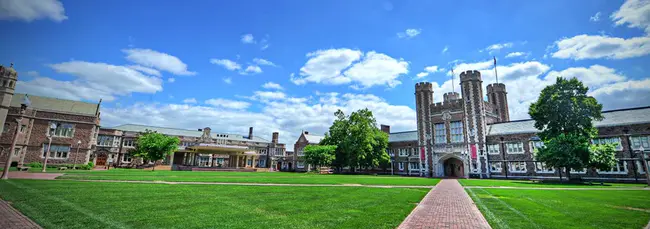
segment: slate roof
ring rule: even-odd
[[[308,134],[306,134],[304,135],[306,139],[309,143],[313,143],[317,144],[321,142],[320,141],[324,138],[324,136],[314,135]]]
[[[399,132],[391,133],[389,135],[389,142],[395,142],[412,141],[416,141],[418,140],[417,131],[407,131],[403,132]]]
[[[32,95],[28,95],[30,102],[30,108],[38,110],[51,111],[56,112],[69,113],[90,116],[95,116],[99,103],[92,103],[77,101],[45,97]],[[20,107],[24,100],[26,94],[22,94],[16,93],[12,98],[10,106],[13,107]]]
[[[134,124],[125,124],[110,128],[123,131],[140,132],[144,132],[147,130],[155,131],[166,135],[177,136],[197,137],[201,137],[203,133],[202,131],[194,130],[181,129],[164,127],[159,127],[142,125]],[[245,136],[237,134],[219,133],[211,132],[212,138],[227,139],[232,140],[260,142],[269,143],[271,142],[266,139],[254,136],[252,140],[249,139]],[[225,135],[228,137],[220,137],[217,135]]]
[[[618,110],[604,111],[602,112],[604,119],[601,121],[595,121],[594,124],[597,127],[619,126],[626,125],[650,123],[650,107],[637,107],[639,108],[622,109]],[[527,133],[533,133],[540,132],[534,126],[534,120],[529,119],[527,120],[523,120],[492,124],[488,126],[488,136]]]

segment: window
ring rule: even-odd
[[[570,169],[572,170],[570,170],[572,174],[586,174],[586,169],[582,168],[584,169],[578,170]]]
[[[621,151],[623,149],[621,143],[621,139],[617,137],[614,137],[610,138],[604,138],[592,139],[592,144],[598,145],[603,144],[616,144],[616,149],[617,151]]]
[[[507,151],[505,151],[509,154],[524,154],[523,143],[506,143]]]
[[[555,172],[554,168],[548,167],[542,162],[535,162],[535,169],[536,173],[553,173]]]
[[[387,153],[388,153],[390,157],[394,157],[395,156],[394,149],[387,149]]]
[[[67,159],[69,155],[70,150],[70,146],[60,145],[51,145],[50,152],[48,158],[53,159]],[[47,144],[43,144],[43,150],[42,157],[46,157],[45,156],[47,152],[48,145]]]
[[[135,141],[132,139],[125,139],[123,142],[123,146],[128,147],[135,147]]]
[[[252,166],[253,162],[253,160],[252,159],[248,159],[247,162],[247,166]]]
[[[509,171],[513,173],[524,173],[527,171],[526,166],[526,162],[509,162]]]
[[[488,154],[495,155],[495,154],[498,155],[500,153],[499,144],[490,144],[492,145],[488,145]]]
[[[408,164],[409,170],[419,170],[419,162],[411,162]]]
[[[129,154],[124,154],[122,158],[122,162],[124,163],[128,163],[132,162],[132,158],[133,159],[131,155]]]
[[[450,123],[451,135],[451,142],[457,143],[458,142],[462,142],[464,141],[463,136],[463,126],[462,122],[458,121],[456,122],[452,122]]]
[[[624,161],[620,161],[620,159],[617,163],[611,170],[607,171],[602,171],[598,170],[596,171],[600,174],[627,174],[627,163]]]
[[[21,153],[21,148],[17,147],[15,148],[14,149],[14,156],[19,156]]]
[[[439,123],[435,124],[435,142],[436,144],[445,143],[447,142],[446,135],[446,131],[445,124],[443,123]]]
[[[530,143],[531,153],[534,153],[536,149],[538,149],[544,146],[544,143],[541,141],[531,141]]]
[[[21,133],[25,133],[26,127],[26,125],[21,125],[20,127],[20,131]]]
[[[265,167],[265,160],[262,159],[258,161],[258,167]]]
[[[502,163],[500,162],[490,162],[490,171],[493,172],[501,172],[502,170]]]
[[[298,149],[297,155],[300,156],[304,156],[304,150],[303,152],[304,147],[302,147]]]
[[[476,161],[472,161],[471,166],[471,168],[473,172],[477,172],[478,170],[478,166]]]
[[[634,136],[636,137],[631,137],[632,143],[632,149],[637,150],[639,150],[642,145],[645,150],[646,150],[650,149],[650,136]]]
[[[401,157],[405,157],[409,156],[409,154],[408,149],[404,148],[401,148],[397,151],[399,151],[399,156]]]
[[[300,161],[299,161],[296,163],[296,167],[299,168],[304,168],[304,162]]]
[[[4,128],[2,133],[7,133],[9,131],[10,125],[9,123],[5,123],[4,126]]]
[[[640,161],[636,161],[636,163],[637,169],[639,174],[645,174],[645,170],[648,168],[645,168],[644,163],[643,163]]]
[[[74,131],[74,125],[72,124],[67,123],[51,122],[50,125],[53,124],[57,125],[56,126],[56,130],[55,128],[53,136],[58,137],[73,137]]]
[[[98,137],[97,144],[99,146],[112,146],[113,144],[113,136],[101,135]]]
[[[404,163],[403,162],[399,162],[398,165],[398,169],[401,171],[405,170],[404,169]]]

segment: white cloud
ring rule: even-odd
[[[256,43],[254,39],[254,36],[251,34],[246,34],[241,36],[241,42],[245,44],[249,44]]]
[[[446,46],[442,49],[441,53],[443,53],[443,54],[447,52],[448,50],[448,46]]]
[[[439,70],[438,66],[428,66],[426,67],[425,67],[423,72],[418,73],[416,79],[420,79],[425,77],[429,75],[430,73],[441,72],[446,70],[444,68],[440,68]]]
[[[412,28],[408,29],[407,29],[403,32],[396,33],[399,38],[412,38],[420,34],[421,33],[421,29],[417,29]]]
[[[594,16],[591,16],[589,20],[593,22],[597,22],[601,20],[600,19],[601,12],[597,12]]]
[[[649,106],[650,96],[650,77],[645,79],[624,81],[611,84],[601,87],[595,90],[590,91],[588,95],[594,96],[599,102],[603,104],[604,110],[627,108],[645,106]]]
[[[270,47],[269,40],[268,42],[269,38],[267,34],[266,38],[262,39],[260,42],[260,50],[264,51],[265,50],[269,48]]]
[[[210,99],[205,101],[205,103],[216,107],[220,107],[232,109],[244,109],[248,108],[251,104],[247,102],[242,101],[228,100],[230,99],[213,98],[215,99]]]
[[[195,98],[186,98],[188,99],[184,99],[183,102],[184,103],[190,104],[194,104],[198,102],[197,101]]]
[[[597,88],[601,86],[606,84],[624,81],[626,78],[622,75],[618,74],[614,69],[599,65],[593,65],[588,68],[582,67],[576,67],[568,68],[559,72],[555,71],[549,72],[546,77],[546,80],[550,82],[555,82],[555,78],[559,77],[570,78],[575,77],[579,80],[582,81],[585,86],[592,88]]]
[[[248,65],[247,68],[242,71],[240,71],[240,74],[246,75],[249,74],[257,74],[262,73],[262,69],[258,66],[252,65]]]
[[[300,77],[291,76],[291,81],[298,85],[305,84],[309,82],[337,85],[355,83],[357,83],[351,87],[359,89],[367,88],[378,85],[385,85],[391,88],[402,83],[396,79],[401,75],[408,73],[408,62],[401,59],[396,59],[384,54],[371,51],[364,55],[360,50],[343,49],[318,50],[318,51],[306,54],[310,58],[307,62],[300,70]]]
[[[275,66],[273,67],[278,66],[272,62],[265,59],[258,58],[254,58],[253,61],[255,63],[259,65],[260,65]]]
[[[509,43],[505,43],[499,44],[501,43],[493,44],[485,48],[484,50],[480,50],[481,52],[486,51],[490,52],[488,53],[496,52],[502,49],[506,48],[510,48],[514,45],[513,44],[512,42],[507,42]]]
[[[232,84],[232,80],[231,77],[225,77],[227,78],[223,78],[223,81],[227,84]]]
[[[155,69],[142,66],[138,65],[130,65],[129,68],[136,70],[149,75],[154,75],[160,77],[161,75],[160,71],[159,71]]]
[[[41,19],[49,19],[56,22],[61,22],[69,18],[65,14],[63,4],[57,0],[4,0],[0,2],[0,20],[21,20],[29,22]]]
[[[175,82],[175,78],[170,77],[170,79],[169,77],[167,81],[170,83],[171,83]]]
[[[254,94],[253,98],[263,100],[272,100],[283,99],[287,96],[282,92],[276,91],[255,91]]]
[[[146,67],[154,68],[172,73],[178,75],[195,75],[196,73],[187,70],[187,65],[184,63],[177,57],[164,53],[149,49],[124,49],[123,52],[127,54],[126,59],[133,62]]]
[[[612,13],[610,17],[614,22],[616,26],[619,26],[627,24],[629,28],[639,28],[644,30],[648,34],[650,34],[650,1],[646,0],[627,0],[618,10]]]
[[[276,83],[270,82],[266,82],[268,83],[265,83],[262,87],[266,89],[272,89],[279,90],[283,90],[284,88],[280,85]]]
[[[522,57],[522,56],[526,57],[529,56],[529,53],[521,52],[513,52],[509,53],[504,57],[507,58]]]
[[[75,100],[94,100],[103,99],[106,101],[113,101],[117,96],[135,93],[154,93],[162,91],[162,80],[158,77],[146,75],[129,67],[112,65],[104,63],[96,63],[81,61],[72,61],[61,63],[48,65],[57,72],[73,75],[77,78],[69,81],[57,80],[46,77],[42,77],[36,74],[35,79],[28,81],[20,81],[17,85],[17,91],[25,93]]]
[[[584,34],[568,38],[564,38],[555,42],[555,46],[558,50],[551,55],[555,58],[580,60],[585,59],[597,59],[601,58],[614,59],[623,59],[644,56],[650,54],[650,37],[635,37],[627,39],[614,37],[595,35],[588,35]]]
[[[417,77],[415,78],[419,79],[423,78],[429,75],[429,73],[427,72],[421,72],[416,75]]]
[[[222,66],[227,69],[231,71],[237,70],[241,69],[241,65],[234,61],[226,59],[218,59],[212,58],[211,60],[210,58],[210,63]]]

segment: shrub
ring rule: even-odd
[[[40,162],[30,162],[32,163],[28,163],[27,166],[33,168],[42,168],[42,163]]]

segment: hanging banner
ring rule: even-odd
[[[420,156],[420,158],[423,162],[425,159],[425,148],[423,147],[421,147]]]
[[[471,145],[471,157],[472,159],[476,159],[477,157],[477,150],[476,145]]]

